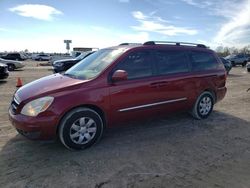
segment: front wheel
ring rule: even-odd
[[[246,61],[242,63],[242,67],[245,67],[247,63]]]
[[[77,150],[84,149],[91,146],[92,145],[98,141],[102,136],[104,127],[103,125],[103,121],[99,114],[95,111],[91,109],[80,107],[82,108],[77,108],[68,113],[63,119],[60,125],[59,130],[59,138],[63,145],[69,149],[73,149]]]
[[[9,64],[7,65],[8,67],[9,72],[10,71],[14,71],[15,69],[15,65],[13,64]]]
[[[208,117],[212,111],[213,109],[214,102],[214,98],[212,94],[210,92],[206,91],[202,93],[197,99],[194,106],[193,107],[192,112],[192,116],[197,119],[204,119]]]

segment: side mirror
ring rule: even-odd
[[[112,77],[112,81],[114,82],[127,80],[128,79],[127,75],[128,76],[127,72],[123,70],[117,70],[113,73]]]

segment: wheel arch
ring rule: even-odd
[[[103,110],[99,107],[95,105],[89,104],[81,104],[83,105],[79,105],[71,108],[64,113],[60,119],[57,125],[56,130],[56,134],[58,137],[58,133],[60,125],[64,117],[73,110],[79,108],[88,108],[92,110],[93,110],[99,114],[102,119],[104,128],[105,130],[107,123],[106,121],[107,119]]]
[[[12,70],[16,69],[16,68],[15,64],[12,63],[8,63],[6,64],[7,66],[12,65],[14,69]]]
[[[206,89],[201,93],[206,92],[210,92],[211,93],[214,100],[214,103],[216,103],[217,99],[216,93],[213,89],[209,88]]]

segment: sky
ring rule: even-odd
[[[66,39],[72,40],[71,51],[73,47],[93,47],[102,48],[117,45],[123,42],[132,42],[141,43],[152,40],[159,41],[177,41],[201,43],[214,48],[218,46],[241,47],[250,44],[250,0],[70,0],[4,0],[0,0],[0,52],[7,51],[20,51],[26,49],[31,52],[66,52],[66,45],[62,42]]]

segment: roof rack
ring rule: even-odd
[[[123,43],[119,44],[119,46],[128,45],[141,45],[141,43]]]
[[[181,42],[165,41],[148,41],[143,44],[144,45],[150,45],[163,44],[167,44],[179,46],[194,46],[202,48],[206,48],[208,47],[203,44],[192,43],[186,42]]]

